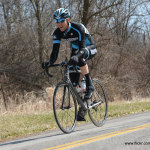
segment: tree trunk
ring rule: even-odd
[[[34,9],[36,17],[38,24],[37,30],[38,34],[38,38],[39,50],[39,63],[41,64],[43,61],[43,56],[44,46],[43,31],[42,23],[41,18],[40,3],[40,1],[38,0],[34,0],[34,3],[33,0],[30,0]]]
[[[86,26],[87,26],[88,22],[88,16],[90,4],[89,0],[84,0],[83,13],[83,15],[81,19],[83,24]]]

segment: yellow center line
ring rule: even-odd
[[[124,134],[127,133],[128,133],[139,130],[149,127],[150,127],[150,123],[146,123],[148,124],[144,124],[142,125],[129,128],[118,131],[113,132],[101,135],[100,135],[94,137],[88,138],[85,139],[72,142],[61,145],[56,146],[49,148],[43,150],[62,150],[75,147],[81,145],[82,145],[93,142],[97,141],[111,137]]]

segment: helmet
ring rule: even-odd
[[[57,9],[54,13],[54,20],[55,18],[57,22],[59,22],[67,18],[70,18],[70,11],[68,9],[61,8]]]

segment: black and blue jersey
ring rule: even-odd
[[[58,28],[54,31],[53,36],[53,48],[50,59],[50,62],[53,64],[56,60],[58,56],[60,44],[61,43],[61,39],[65,39],[69,41],[70,41],[70,42],[72,46],[72,53],[73,55],[75,51],[80,50],[83,48],[87,48],[88,46],[88,49],[92,49],[93,51],[93,55],[97,53],[96,46],[94,42],[91,37],[91,36],[88,31],[83,24],[79,23],[69,23],[69,28],[68,30],[64,32],[60,31],[60,29]]]

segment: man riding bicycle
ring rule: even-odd
[[[57,26],[58,28],[54,31],[53,36],[53,49],[51,54],[50,59],[48,62],[44,62],[42,65],[43,68],[47,68],[45,67],[52,65],[56,61],[58,56],[61,39],[64,39],[69,40],[72,46],[72,50],[71,57],[69,61],[69,64],[76,65],[78,65],[80,68],[82,75],[85,76],[86,86],[86,93],[84,97],[85,100],[91,99],[94,89],[91,78],[89,72],[88,66],[86,62],[88,60],[92,58],[96,55],[97,51],[96,46],[90,35],[88,31],[83,24],[70,22],[70,13],[68,9],[60,8],[54,12],[54,19],[56,20]],[[78,115],[77,118],[78,121],[85,121],[84,117],[85,113],[83,113],[83,111],[79,109]]]

